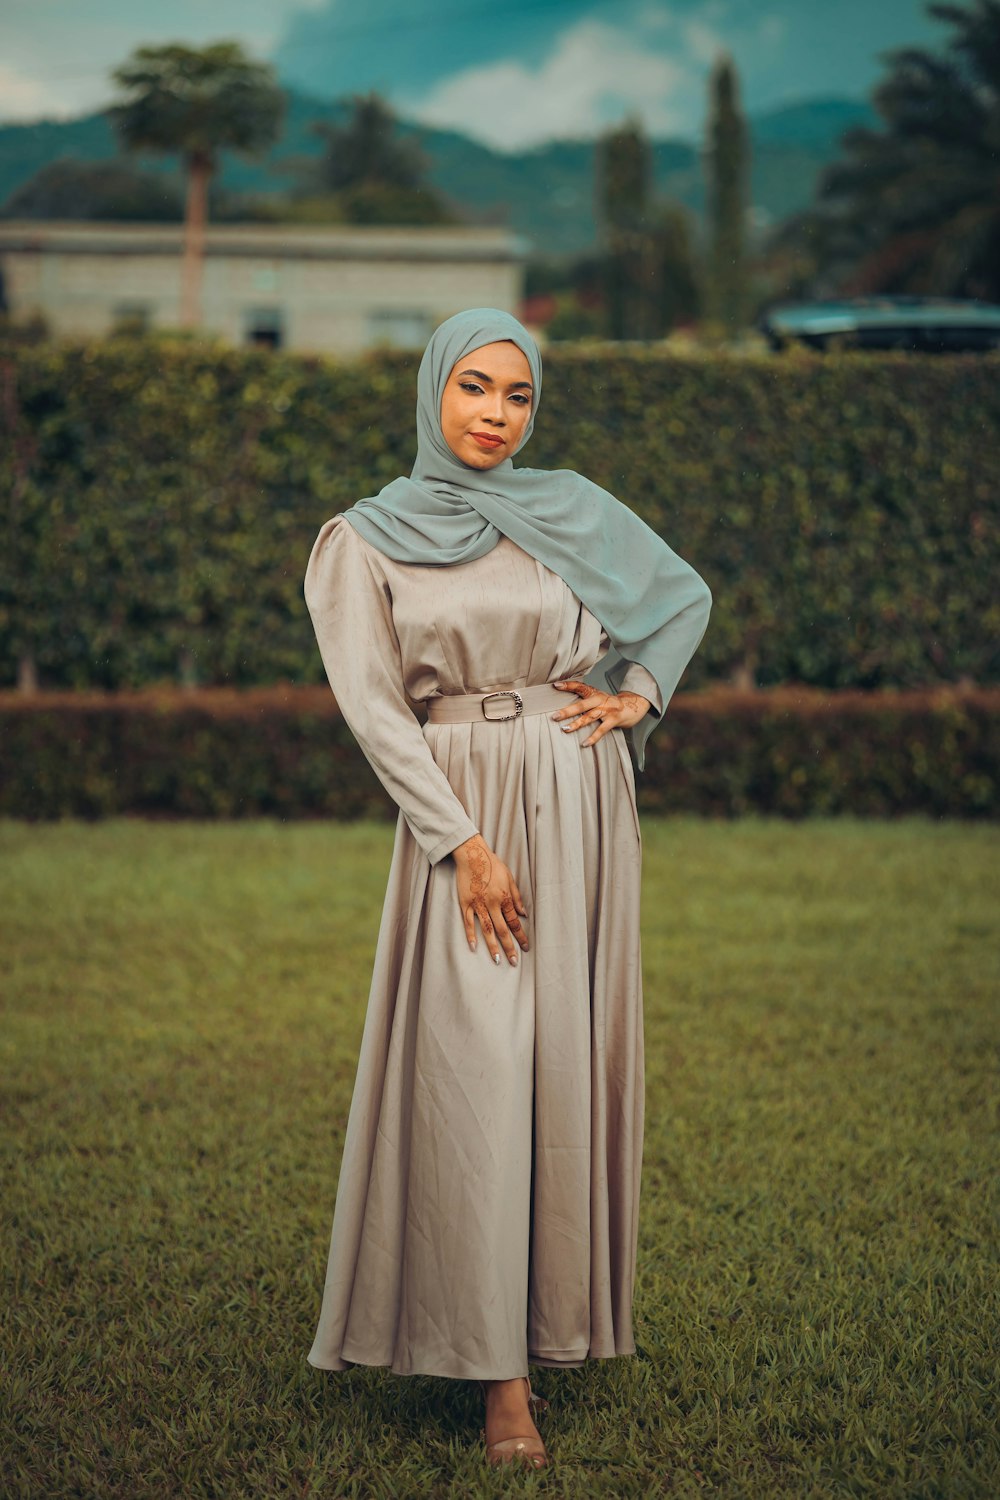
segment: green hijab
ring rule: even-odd
[[[417,456],[410,476],[398,478],[344,512],[350,524],[372,545],[397,562],[450,567],[488,554],[503,534],[563,579],[604,628],[613,647],[583,679],[596,688],[617,693],[631,661],[641,663],[657,681],[665,708],[707,628],[713,596],[703,579],[644,522],[614,496],[574,470],[515,468],[510,458],[485,471],[464,464],[448,447],[440,423],[441,398],[456,361],[489,343],[511,340],[528,359],[533,386],[532,410],[517,452],[531,435],[542,386],[541,356],[533,338],[514,316],[495,309],[477,307],[454,315],[434,330],[422,358],[417,379]],[[631,731],[637,766],[643,770],[645,742],[658,717],[652,708]]]

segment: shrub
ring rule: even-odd
[[[709,630],[688,672],[691,688],[746,672],[762,686],[794,681],[824,688],[910,687],[965,680],[997,682],[1000,605],[992,564],[999,532],[995,457],[1000,424],[1000,357],[879,355],[681,358],[652,349],[550,350],[538,428],[524,459],[535,466],[579,468],[627,502],[706,578],[715,599]],[[0,347],[0,484],[5,510],[0,567],[0,685],[15,682],[19,660],[31,659],[46,687],[132,689],[166,680],[242,686],[324,680],[301,591],[311,543],[324,520],[412,466],[415,358],[386,352],[348,364],[254,349],[123,339],[88,345],[8,344]]]
[[[280,686],[257,690],[148,691],[116,694],[0,694],[0,815],[43,819],[131,814],[200,818],[272,815],[280,818],[394,816],[395,809],[342,720],[329,688]],[[724,688],[676,694],[647,748],[646,772],[636,778],[640,810],[658,813],[684,811],[728,818],[752,811],[790,817],[848,812],[878,816],[921,813],[936,817],[995,818],[1000,810],[1000,689],[824,693],[799,686],[752,692]]]

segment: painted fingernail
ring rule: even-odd
[[[517,956],[515,955],[510,957],[509,961],[512,966],[516,966],[518,962]]]
[[[565,685],[565,680],[557,680],[552,684],[556,687],[561,687]]]
[[[471,951],[476,951],[477,943],[475,939],[469,941],[469,946]]]
[[[499,965],[501,961],[499,954],[493,954],[493,961],[495,965]]]

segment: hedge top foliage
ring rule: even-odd
[[[999,531],[996,446],[1000,431],[1000,355],[677,356],[654,347],[554,347],[546,353],[546,389],[526,460],[535,466],[579,468],[631,506],[706,578],[715,599],[709,630],[682,686],[726,678],[741,669],[765,685],[789,680],[830,688],[999,680],[1000,600],[992,578]],[[315,534],[325,519],[412,466],[416,357],[387,351],[341,365],[322,358],[208,344],[121,339],[89,344],[0,345],[0,482],[4,544],[0,561],[0,685],[15,682],[19,660],[32,659],[47,686],[125,688],[178,679],[237,685],[324,680],[302,595],[302,577]]]

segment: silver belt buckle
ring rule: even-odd
[[[481,704],[484,718],[494,722],[500,722],[513,719],[523,714],[523,700],[520,693],[516,690],[502,690],[484,695]],[[499,698],[510,698],[516,701],[513,712],[491,716],[486,711],[486,704],[489,700]]]

